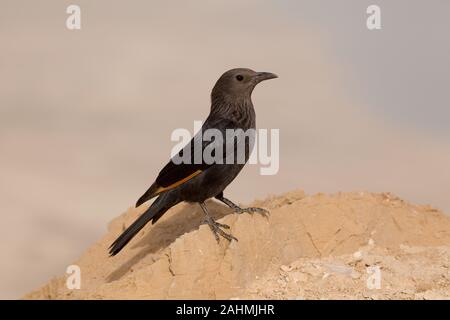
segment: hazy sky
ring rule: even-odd
[[[321,32],[332,49],[335,61],[347,70],[344,72],[355,80],[352,84],[357,86],[349,89],[357,92],[369,105],[372,112],[376,112],[383,117],[389,117],[394,123],[400,123],[430,134],[450,134],[450,127],[448,123],[450,116],[448,83],[450,83],[450,45],[447,39],[450,23],[446,15],[450,7],[450,3],[444,0],[438,1],[313,1],[280,1],[289,19],[306,22]],[[375,32],[368,32],[361,27],[365,16],[360,14],[371,4],[378,4],[382,11],[382,30]]]
[[[104,233],[107,222],[131,206],[146,189],[167,160],[174,143],[169,140],[174,128],[193,128],[193,121],[204,119],[209,111],[209,93],[215,81],[227,68],[242,67],[277,73],[279,78],[260,85],[253,94],[258,128],[280,128],[280,172],[274,176],[261,176],[257,166],[249,166],[227,190],[229,197],[242,202],[300,188],[308,193],[364,190],[376,192],[391,191],[411,202],[430,204],[450,213],[450,169],[449,82],[450,78],[449,1],[316,1],[224,1],[34,1],[1,0],[0,8],[0,208],[2,215],[0,246],[3,256],[0,268],[0,298],[14,298],[45,282],[50,276],[62,274],[67,266]],[[77,3],[81,8],[82,30],[70,31],[65,28],[66,6]],[[366,28],[366,7],[377,3],[381,8],[382,30],[370,31]]]

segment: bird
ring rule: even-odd
[[[254,138],[252,134],[246,136],[245,132],[254,132],[256,128],[256,115],[251,96],[256,85],[263,81],[279,77],[275,74],[268,72],[256,72],[247,68],[236,68],[227,71],[221,75],[215,84],[211,92],[211,103],[210,112],[199,131],[179,153],[171,158],[159,173],[156,179],[148,189],[137,201],[136,208],[157,196],[156,200],[108,247],[110,256],[116,256],[142,228],[149,222],[156,223],[167,210],[181,202],[198,203],[204,214],[203,224],[208,224],[216,240],[220,241],[220,235],[228,241],[239,240],[231,234],[223,231],[230,226],[216,222],[211,216],[205,203],[206,200],[213,198],[225,204],[237,213],[258,213],[267,216],[269,212],[265,209],[256,207],[242,208],[224,196],[224,190],[233,181],[243,168],[248,159],[253,146]],[[230,132],[240,132],[235,139],[219,139],[212,141],[202,139],[208,130],[215,130],[225,136]],[[206,148],[212,144],[223,149],[215,149],[211,154],[216,156],[215,151],[228,161],[206,161],[201,157]],[[245,151],[240,162],[236,153],[239,141],[244,143]],[[190,161],[179,161],[183,156]],[[201,160],[195,161],[199,155]]]

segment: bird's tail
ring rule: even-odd
[[[109,248],[109,252],[110,256],[114,256],[120,252],[128,243],[151,219],[153,224],[169,209],[181,201],[175,199],[168,193],[166,193],[157,198],[151,206],[134,222],[113,242]]]
[[[157,191],[160,187],[155,183],[151,185],[151,186],[138,200],[135,206],[138,207],[142,204],[151,199],[157,195]]]

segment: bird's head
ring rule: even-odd
[[[277,78],[277,75],[267,72],[256,72],[250,69],[242,68],[235,68],[237,69],[232,69],[226,72],[219,78],[214,87],[211,94],[213,99],[216,97],[224,98],[233,100],[237,100],[250,98],[252,92],[256,85],[262,81],[270,79]]]

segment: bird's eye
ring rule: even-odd
[[[237,75],[236,78],[238,81],[242,81],[244,77],[241,75]]]

